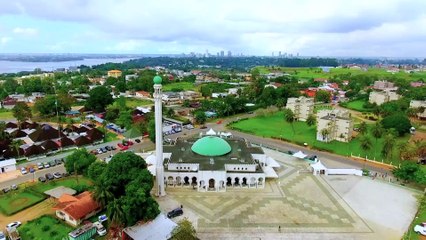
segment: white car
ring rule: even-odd
[[[420,224],[415,226],[414,229],[415,232],[422,235],[426,236],[426,222],[424,222]]]
[[[17,221],[13,222],[7,225],[6,228],[6,229],[17,228],[20,226],[21,226],[21,222]]]
[[[6,238],[5,234],[1,231],[0,232],[0,240],[6,240]]]
[[[107,234],[107,232],[105,228],[100,222],[96,221],[95,223],[94,221],[94,226],[96,227],[98,235],[101,236],[103,236]]]
[[[37,164],[37,168],[39,169],[43,169],[44,167],[42,163],[40,162],[38,163]]]
[[[25,167],[22,167],[21,169],[21,173],[24,175],[28,173]]]

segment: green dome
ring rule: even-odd
[[[155,76],[153,79],[154,84],[161,84],[162,82],[162,78],[159,76]]]
[[[192,145],[191,150],[196,153],[203,156],[221,156],[226,154],[230,152],[231,150],[231,146],[226,141],[221,138],[213,136],[207,136],[198,140]]]

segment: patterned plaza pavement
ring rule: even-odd
[[[386,236],[383,235],[383,231],[376,231],[362,218],[353,210],[332,186],[328,177],[314,176],[307,171],[308,165],[305,161],[299,160],[282,153],[265,150],[283,166],[277,172],[280,178],[267,181],[264,189],[234,188],[228,188],[226,192],[198,192],[192,188],[168,187],[166,197],[158,200],[164,213],[182,204],[184,211],[184,216],[190,219],[196,228],[198,235],[201,239],[346,239],[377,239],[383,237],[391,239],[399,233],[392,232],[391,236],[384,231]],[[353,183],[350,181],[343,184]]]

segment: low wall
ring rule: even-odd
[[[362,170],[352,169],[327,169],[327,174],[330,175],[353,175],[362,176]]]

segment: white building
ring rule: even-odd
[[[295,115],[296,119],[300,121],[306,121],[309,115],[313,114],[314,108],[314,99],[312,98],[308,98],[301,96],[303,97],[295,98],[288,98],[286,108],[292,110]]]
[[[208,191],[226,191],[227,187],[248,188],[264,188],[265,178],[277,178],[278,176],[273,168],[281,166],[275,160],[267,156],[260,147],[253,147],[242,139],[233,137],[221,138],[222,134],[210,130],[206,136],[198,138],[186,140],[177,139],[174,145],[164,146],[164,177],[168,186],[179,187],[191,187],[203,192]]]
[[[416,100],[412,100],[410,103],[410,108],[415,108],[419,109],[423,108],[423,111],[417,113],[417,117],[422,119],[426,118],[426,101]]]
[[[0,174],[3,173],[9,172],[11,171],[15,171],[16,169],[16,160],[14,159],[7,159],[9,160],[4,160],[0,161]]]
[[[322,110],[317,113],[317,140],[327,142],[335,140],[343,142],[348,142],[352,139],[353,123],[350,112],[345,110],[339,110],[335,109],[333,110]]]
[[[400,99],[401,97],[400,95],[393,91],[388,91],[374,92],[374,91],[370,93],[369,98],[369,102],[371,103],[375,103],[378,105],[380,105],[386,102],[387,102]]]

